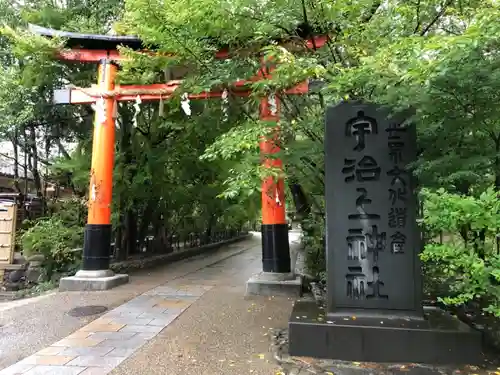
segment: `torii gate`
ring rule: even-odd
[[[118,101],[159,101],[169,98],[181,85],[183,81],[171,81],[162,84],[117,86],[115,80],[119,62],[125,59],[116,48],[120,45],[145,52],[141,39],[131,36],[113,36],[67,32],[30,25],[30,30],[36,34],[50,38],[55,37],[65,38],[67,48],[58,52],[58,59],[67,61],[99,63],[97,87],[83,89],[71,88],[55,91],[53,101],[57,104],[96,104],[94,125],[88,208],[88,221],[85,229],[82,268],[75,276],[61,280],[60,289],[69,290],[90,290],[107,289],[128,281],[128,275],[114,275],[109,269],[111,254],[110,250],[112,231],[111,222],[112,181],[115,141],[115,121]],[[291,266],[285,206],[284,178],[275,179],[270,176],[262,180],[262,251],[263,271],[269,273],[286,274],[291,272]],[[282,161],[268,156],[281,151],[276,142],[276,136],[260,139],[260,149],[265,167],[283,168]],[[280,102],[278,98],[273,94],[260,101],[260,120],[279,122]],[[236,81],[232,87],[232,94],[239,96],[248,96],[252,93],[245,86],[255,81],[269,77],[269,71],[264,62],[256,77],[246,81]],[[184,94],[183,99],[199,99],[220,98],[226,96],[228,91],[210,91],[197,94]],[[317,36],[305,41],[307,48],[320,48],[327,42],[327,36]],[[288,94],[302,95],[309,93],[309,82],[306,81],[284,92]],[[217,59],[231,58],[228,50],[220,50],[215,55]]]

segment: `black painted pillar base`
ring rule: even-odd
[[[125,274],[116,274],[110,269],[111,247],[111,238],[112,230],[111,225],[87,224],[85,228],[84,237],[84,244],[82,269],[77,272],[75,276],[65,277],[60,280],[59,287],[59,291],[96,291],[107,290],[126,283],[129,281],[129,276]]]
[[[112,226],[104,224],[87,224],[85,228],[84,237],[83,259],[82,270],[88,271],[103,270],[108,270],[110,265],[111,249],[111,244]]]
[[[288,224],[265,224],[261,226],[262,240],[262,250],[263,272],[281,273],[291,273],[291,266],[290,251],[288,233]]]

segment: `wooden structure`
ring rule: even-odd
[[[88,223],[85,231],[83,265],[83,271],[107,270],[109,266],[111,235],[110,217],[111,213],[112,181],[115,135],[115,119],[117,112],[117,101],[160,101],[181,93],[182,81],[171,81],[163,84],[119,86],[115,84],[115,78],[120,62],[127,58],[120,54],[117,47],[121,45],[147,53],[141,40],[132,36],[112,36],[74,33],[48,29],[32,25],[31,30],[40,35],[51,38],[56,37],[65,38],[68,49],[58,51],[58,58],[65,61],[88,62],[99,63],[98,85],[88,88],[79,88],[73,87],[57,91],[54,96],[54,102],[61,104],[76,104],[95,103],[96,112],[94,126],[93,149],[91,173]],[[290,273],[290,261],[283,178],[267,177],[262,182],[262,226],[263,270],[267,272]],[[261,68],[251,80],[234,82],[229,88],[195,94],[183,93],[183,100],[194,100],[226,97],[229,91],[234,96],[249,96],[251,92],[249,85],[259,80],[266,79],[270,76],[272,69],[270,62],[262,61]],[[277,141],[279,130],[277,127],[275,136],[260,139],[260,147],[265,167],[282,168],[282,161],[270,156],[281,151]],[[278,96],[272,94],[260,101],[260,120],[278,123],[280,116],[280,102]],[[303,40],[305,48],[320,48],[327,42],[327,36],[319,36]],[[305,81],[296,86],[284,91],[284,93],[301,95],[309,93],[309,82]],[[229,50],[221,50],[214,55],[218,59],[226,59],[232,57]]]
[[[8,268],[8,265],[12,264],[14,260],[16,227],[17,205],[13,203],[0,203],[0,283],[2,282],[5,268]]]

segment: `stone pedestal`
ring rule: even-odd
[[[253,296],[258,295],[265,296],[285,296],[299,298],[302,294],[302,277],[291,273],[285,274],[265,272],[262,272],[253,276],[247,281],[246,290],[246,296]]]
[[[300,232],[292,232],[288,233],[288,228],[280,237],[281,241],[269,241],[269,237],[266,237],[266,233],[263,228],[263,267],[264,271],[253,276],[247,281],[246,290],[246,296],[253,296],[259,295],[264,296],[284,296],[297,298],[302,295],[302,277],[295,274],[295,269],[297,258],[301,245],[299,240]],[[268,272],[269,265],[266,261],[266,255],[273,254],[274,264],[282,265],[277,268],[283,272]]]
[[[93,291],[108,290],[120,285],[128,283],[129,279],[129,276],[125,274],[115,274],[110,270],[99,270],[95,271],[81,270],[77,272],[75,276],[61,278],[59,286],[59,291]]]
[[[407,114],[395,114],[388,108],[371,104],[344,102],[327,110],[325,133],[325,175],[327,286],[326,308],[322,309],[314,302],[299,301],[295,305],[289,322],[290,354],[298,356],[307,356],[352,361],[445,363],[477,363],[481,358],[481,334],[439,309],[422,309],[422,285],[419,253],[422,247],[416,217],[418,209],[413,176],[407,166],[416,160],[417,151],[415,126],[409,126]]]
[[[412,363],[446,364],[454,363],[461,364],[480,364],[483,359],[481,350],[482,334],[471,328],[456,318],[437,308],[424,308],[424,319],[418,319],[401,316],[379,315],[354,315],[325,316],[325,312],[313,301],[299,301],[294,306],[289,323],[289,351],[292,356],[311,357],[355,361]]]

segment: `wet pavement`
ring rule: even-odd
[[[436,375],[485,374],[500,375],[500,368],[492,362],[485,363],[484,367],[465,366],[453,367],[410,364],[386,364],[334,361],[289,356],[287,327],[294,300],[284,297],[245,297],[245,282],[262,268],[260,240],[257,236],[252,239],[233,245],[213,255],[179,262],[149,273],[133,276],[130,284],[111,291],[100,293],[58,293],[40,297],[28,304],[3,310],[0,303],[0,324],[8,324],[0,332],[0,347],[9,353],[0,357],[3,363],[13,364],[20,359],[24,359],[8,369],[0,371],[0,375],[25,374],[133,375],[142,374],[180,375],[191,374],[216,375],[306,375],[311,374],[334,375]],[[107,307],[105,314],[79,318],[68,314],[73,307],[94,306],[81,311]],[[9,329],[9,319],[5,314],[12,316],[21,315],[13,324],[14,335],[3,336]],[[10,348],[17,338],[20,345]],[[28,344],[30,340],[37,340],[34,344]],[[22,319],[26,319],[24,328]]]
[[[273,326],[286,327],[293,304],[293,299],[284,297],[245,297],[245,284],[250,277],[262,270],[261,249],[260,242],[251,250],[177,280],[187,285],[200,285],[211,288],[158,335],[123,362],[111,374],[113,375],[154,374],[182,375],[189,374],[222,375],[250,374],[257,375],[271,375],[279,374],[280,368],[270,352],[270,339]]]
[[[201,269],[221,260],[254,247],[258,239],[251,239],[223,247],[217,252],[188,259],[149,271],[132,274],[129,283],[108,291],[96,292],[53,292],[42,296],[24,300],[0,303],[0,369],[5,368],[40,350],[45,348],[85,326],[102,315],[102,307],[109,311],[137,296],[160,285]],[[73,308],[87,306],[101,307],[101,313],[88,316],[73,316],[69,314]]]

